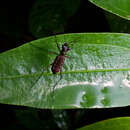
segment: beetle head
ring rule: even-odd
[[[66,52],[72,49],[70,47],[69,49],[68,43],[65,42],[62,46],[62,51]]]

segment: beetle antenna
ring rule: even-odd
[[[75,44],[79,41],[77,40],[72,40],[74,41],[70,41],[69,44],[72,46],[71,49],[74,45]]]
[[[66,42],[65,33],[63,28],[64,41],[64,44]]]
[[[65,34],[64,25],[65,24],[62,24],[63,28],[63,32],[64,38],[64,44],[66,41]]]

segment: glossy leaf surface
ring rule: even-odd
[[[115,118],[102,121],[89,125],[82,128],[76,130],[96,130],[94,129],[99,130],[105,130],[103,129],[108,130],[124,130],[122,129],[127,130],[129,130],[130,126],[130,117],[124,117],[120,118]]]
[[[88,0],[91,2],[104,9],[119,16],[124,18],[130,20],[130,1],[128,0]]]
[[[52,54],[51,51],[58,52],[55,41],[54,36],[37,40],[26,44],[17,48],[0,54],[0,69],[1,67],[0,76],[0,103],[20,105],[29,106],[39,108],[58,108],[62,109],[67,108],[95,108],[114,107],[125,106],[130,105],[130,54],[130,35],[126,34],[115,34],[103,33],[105,34],[93,33],[87,34],[69,34],[65,35],[65,39],[70,43],[75,42],[69,46],[73,49],[67,53],[71,58],[67,58],[63,67],[62,74],[63,78],[57,85],[54,90],[55,83],[59,80],[60,76],[59,74],[54,75],[50,70],[50,65],[55,59],[56,55]],[[57,35],[57,39],[60,45],[62,45],[64,40],[64,35]]]

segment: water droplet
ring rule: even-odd
[[[105,87],[100,91],[105,94],[108,93],[108,87]]]
[[[105,99],[101,100],[101,103],[105,106],[111,105],[110,104],[110,100],[107,98],[103,98]]]
[[[85,93],[84,93],[82,97],[82,101],[80,103],[81,106],[86,107],[91,107],[95,105],[96,105],[97,100],[96,91],[92,88],[88,88],[90,89],[87,89]]]

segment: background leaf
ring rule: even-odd
[[[52,32],[64,32],[64,27],[69,19],[77,10],[80,5],[80,0],[54,0],[56,1],[50,0],[40,0],[36,1],[32,8],[31,13],[30,11],[30,16],[29,21],[30,31],[34,36],[38,38],[41,37],[49,35],[47,34],[52,34]]]
[[[129,130],[130,126],[130,122],[129,124],[130,120],[130,117],[123,117],[119,118],[115,118],[102,121],[95,123],[81,128],[76,130],[95,130],[93,129],[100,130],[105,130],[103,129],[107,130],[111,130],[109,129],[114,130],[121,130],[126,129],[124,130]]]
[[[118,15],[115,15],[106,11],[104,11],[104,13],[106,17],[108,23],[111,31],[113,32],[124,33],[129,33],[130,32],[129,27],[130,29],[130,21],[117,16]],[[116,25],[115,23],[116,20]]]
[[[106,10],[117,15],[119,15],[119,16],[124,18],[130,20],[130,9],[129,4],[130,6],[130,1],[128,0],[106,0],[108,1],[104,0],[88,0],[91,2],[104,9],[105,10]]]
[[[65,35],[67,42],[76,41],[72,47],[71,45],[72,49],[68,54],[73,58],[67,59],[63,67],[63,78],[56,87],[54,93],[53,90],[54,85],[60,78],[59,74],[53,75],[50,71],[50,64],[54,61],[55,55],[50,54],[49,51],[57,51],[54,37],[50,37],[37,40],[24,45],[18,48],[5,52],[0,55],[0,66],[1,70],[0,75],[0,102],[2,103],[20,105],[29,106],[39,108],[93,108],[97,107],[101,108],[108,107],[113,107],[126,106],[130,104],[129,96],[130,90],[130,76],[129,72],[130,68],[130,60],[129,58],[130,54],[129,50],[130,46],[130,35],[126,34],[112,34],[106,33],[102,34],[94,33],[88,34],[71,34]],[[63,44],[64,35],[58,35],[57,39],[60,44]],[[35,83],[36,80],[41,74],[43,70],[44,72],[38,82]]]

